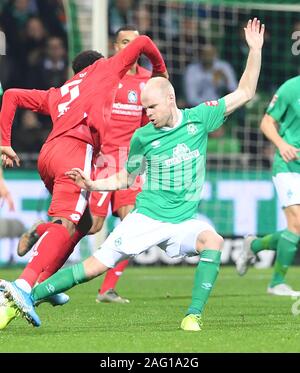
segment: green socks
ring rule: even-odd
[[[210,294],[218,274],[220,265],[221,257],[221,251],[217,250],[204,249],[200,254],[200,260],[196,269],[193,288],[192,293],[192,303],[188,309],[187,314],[201,314]]]
[[[255,239],[251,244],[251,249],[255,255],[256,254],[263,250],[277,250],[277,245],[283,231],[279,231],[281,232],[275,232],[275,233],[264,236],[265,237]]]
[[[34,287],[33,291],[32,296],[35,301],[51,296],[49,295],[57,294],[69,289],[78,284],[85,282],[89,280],[86,276],[84,270],[83,263],[79,263],[70,267],[60,270],[49,278],[40,284]]]
[[[286,229],[282,232],[280,237],[278,241],[277,250],[277,254],[276,258],[274,271],[270,286],[273,287],[279,284],[284,283],[285,278],[288,268],[293,262],[297,249],[297,244],[299,243],[300,237],[299,235],[292,232]]]

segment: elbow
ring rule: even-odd
[[[244,88],[243,91],[244,102],[247,103],[253,99],[255,95],[255,90],[250,89],[248,88]]]

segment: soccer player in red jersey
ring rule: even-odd
[[[118,172],[123,168],[128,155],[129,146],[131,138],[135,130],[149,122],[141,103],[140,98],[142,89],[151,76],[151,72],[138,65],[137,61],[120,81],[115,100],[113,104],[111,118],[104,136],[101,147],[101,153],[96,163],[99,167],[95,168],[95,174],[100,178],[111,175]],[[140,182],[139,176],[135,185],[128,189],[109,192],[92,192],[90,199],[90,208],[93,218],[93,225],[89,233],[93,234],[100,231],[102,227],[110,205],[113,214],[123,220],[128,213],[133,209],[137,194],[142,190],[139,186]],[[127,303],[130,301],[118,295],[115,290],[116,284],[130,261],[124,260],[108,271],[96,298],[96,302],[106,302]],[[138,37],[139,33],[135,26],[124,26],[115,33],[115,40],[114,47],[116,53],[122,51],[127,45]]]
[[[99,152],[101,142],[105,135],[105,130],[110,118],[112,106],[120,80],[136,61],[140,54],[145,53],[153,65],[153,76],[160,75],[167,76],[165,64],[155,44],[146,36],[139,36],[126,48],[116,55],[107,59],[101,58],[91,65],[80,71],[60,88],[51,88],[47,91],[11,89],[5,92],[0,117],[0,125],[2,136],[2,143],[1,150],[4,155],[3,164],[11,168],[18,157],[11,147],[11,127],[16,107],[22,107],[46,114],[50,114],[53,124],[53,128],[39,156],[38,167],[41,176],[46,186],[53,196],[48,213],[52,219],[52,223],[45,223],[46,227],[35,246],[33,256],[17,281],[16,286],[26,293],[30,291],[42,272],[48,276],[59,269],[80,239],[87,233],[91,226],[91,222],[87,206],[88,194],[73,185],[64,174],[67,170],[75,166],[82,167],[90,175],[92,155]]]

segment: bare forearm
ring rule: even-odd
[[[252,99],[254,97],[256,89],[260,71],[261,67],[261,48],[257,49],[250,48],[245,70],[240,80],[238,85],[238,89],[244,91],[248,100]]]
[[[100,191],[111,191],[128,188],[133,182],[132,178],[123,170],[124,171],[122,171],[111,176],[105,179],[99,179],[92,182],[92,185],[91,190]]]
[[[277,125],[276,121],[269,115],[265,114],[260,125],[260,128],[264,135],[278,148],[284,141],[281,137],[278,132]]]

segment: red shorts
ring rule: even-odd
[[[92,145],[78,139],[66,136],[54,139],[44,145],[39,156],[38,163],[38,170],[43,181],[48,191],[52,194],[52,198],[48,213],[49,216],[60,217],[66,218],[76,224],[78,223],[88,203],[89,193],[79,188],[70,178],[64,173],[74,167],[78,167],[84,170],[86,174],[91,175],[91,165],[93,150]]]
[[[116,215],[118,209],[125,206],[131,205],[135,205],[136,196],[141,190],[141,179],[139,175],[135,182],[131,187],[127,189],[114,191],[110,192],[92,192],[90,196],[89,205],[92,215],[103,217],[107,215],[109,204],[111,204],[111,208],[114,215]],[[113,171],[107,167],[103,167],[101,168],[97,168],[94,172],[93,179],[104,178],[110,176],[117,171],[114,167]]]

